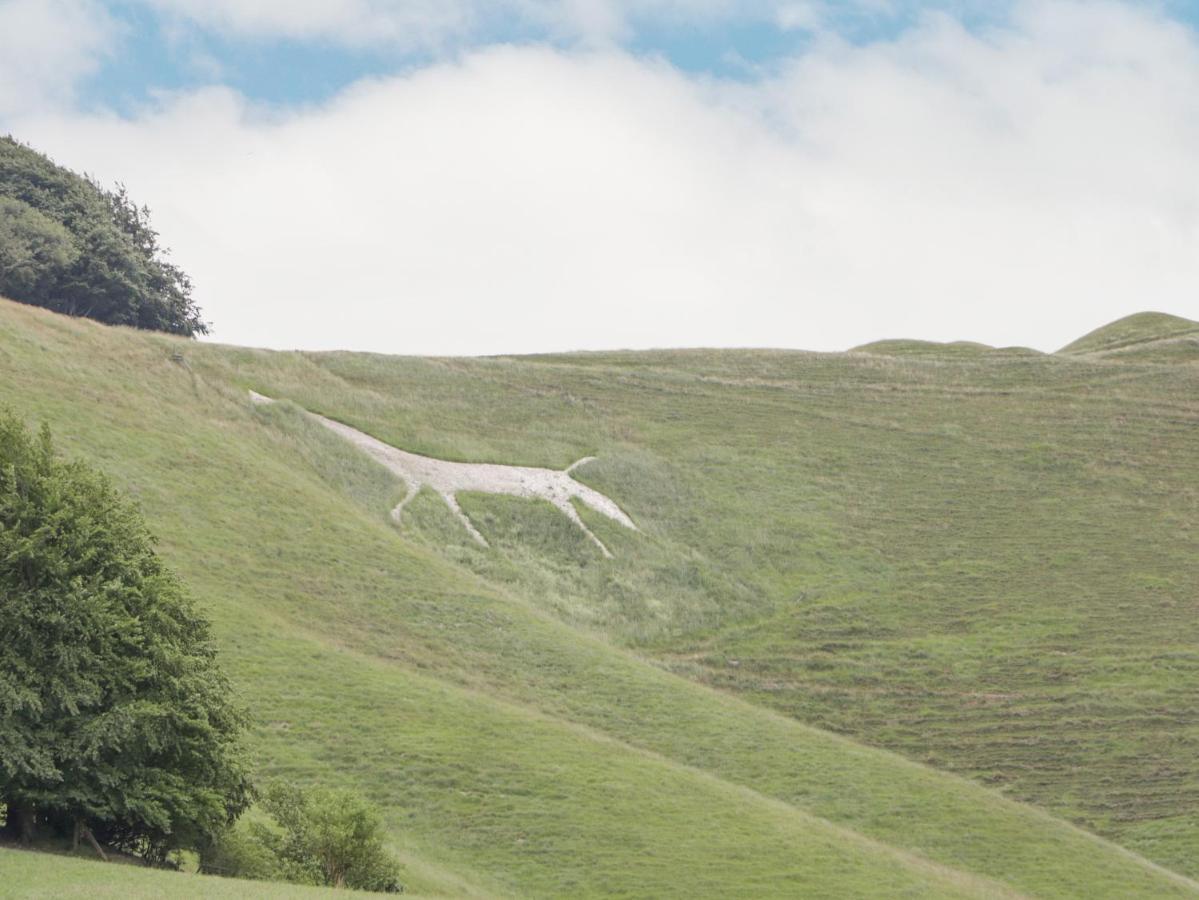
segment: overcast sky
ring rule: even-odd
[[[705,345],[840,349],[883,337],[972,340],[1050,350],[1113,318],[1150,308],[1199,319],[1199,2],[972,2],[744,0],[0,0],[0,129],[105,182],[120,180],[146,205],[178,264],[191,274],[216,341],[272,347],[461,354]]]

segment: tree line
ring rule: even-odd
[[[190,336],[205,334],[209,329],[192,297],[192,284],[186,273],[171,262],[150,222],[149,208],[134,203],[123,186],[105,190],[95,179],[76,174],[9,136],[0,138],[0,296],[74,316],[83,316],[107,323]]]

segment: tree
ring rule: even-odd
[[[75,174],[8,136],[0,139],[0,275],[0,295],[67,314],[90,317],[104,322],[191,336],[207,333],[208,328],[191,296],[192,286],[187,274],[167,260],[167,254],[150,222],[148,208],[134,204],[123,186],[107,191],[92,179]]]
[[[104,477],[82,463],[57,458],[47,427],[35,438],[11,411],[0,411],[0,802],[7,807],[9,835],[29,839],[40,829],[76,833],[161,863],[172,850],[199,847],[230,824],[250,801],[250,786],[240,747],[246,716],[229,701],[231,687],[217,665],[207,622],[188,598],[179,580],[159,559],[139,513]]]

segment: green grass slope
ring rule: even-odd
[[[357,425],[401,447],[450,458],[561,465],[588,452],[601,456],[580,475],[621,502],[646,531],[638,538],[598,520],[593,527],[618,551],[615,563],[602,565],[560,517],[527,504],[482,497],[463,501],[503,553],[480,552],[445,518],[435,498],[416,508],[407,534],[570,622],[608,634],[695,679],[730,689],[787,714],[964,774],[1034,802],[1191,874],[1199,874],[1199,657],[1197,653],[1199,443],[1195,368],[1024,354],[975,358],[701,351],[473,360],[421,360],[347,354],[287,356],[220,351],[228,376]]]
[[[682,351],[482,361],[425,361],[349,355],[242,357],[235,362],[258,387],[345,419],[400,446],[447,457],[558,465],[598,448],[602,458],[582,476],[621,501],[647,529],[643,540],[595,525],[621,551],[614,566],[598,566],[565,524],[508,501],[480,498],[467,508],[495,520],[488,534],[504,543],[505,555],[479,554],[453,525],[429,536],[472,567],[567,618],[647,649],[682,673],[737,690],[788,713],[994,784],[1193,873],[1198,858],[1195,635],[1197,482],[1193,367],[1118,367],[1048,355],[972,361],[833,355]],[[416,510],[415,533],[433,525]]]
[[[853,453],[820,462],[822,478],[792,480],[794,395],[805,399],[847,387],[840,369],[796,393],[793,365],[822,366],[821,358],[794,354],[676,354],[461,361],[266,353],[182,342],[0,304],[0,366],[6,401],[53,425],[62,445],[97,462],[140,500],[167,556],[210,611],[231,673],[258,720],[255,744],[267,772],[359,786],[385,805],[411,892],[448,896],[717,896],[1183,896],[1197,885],[1050,816],[959,778],[802,724],[823,710],[794,710],[737,682],[743,698],[695,682],[716,679],[710,653],[791,611],[829,609],[835,588],[895,573],[838,518],[827,494]],[[605,564],[557,514],[534,505],[475,496],[463,502],[495,541],[491,551],[468,544],[442,509],[422,495],[402,532],[385,518],[402,486],[287,405],[254,409],[245,399],[248,386],[344,418],[402,446],[448,457],[562,465],[591,450],[602,457],[579,475],[621,502],[644,529],[637,535],[592,522],[618,558]],[[849,646],[844,663],[865,671],[860,648]],[[876,625],[856,610],[851,618],[863,635]],[[929,695],[944,689],[928,666]],[[874,384],[878,360],[862,360]]]

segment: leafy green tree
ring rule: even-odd
[[[73,173],[12,138],[0,137],[0,274],[0,295],[71,315],[85,316],[104,322],[191,336],[206,333],[208,327],[191,297],[192,285],[186,274],[169,261],[150,222],[148,208],[134,204],[122,185],[109,192],[91,179]]]
[[[218,668],[207,622],[187,597],[178,579],[159,560],[138,511],[101,475],[82,463],[56,457],[47,427],[35,438],[12,412],[0,411],[0,802],[6,806],[9,832],[27,839],[48,828],[70,831],[161,863],[172,850],[200,846],[228,825],[250,801],[250,787],[240,748],[245,715],[230,702],[230,686]]]

